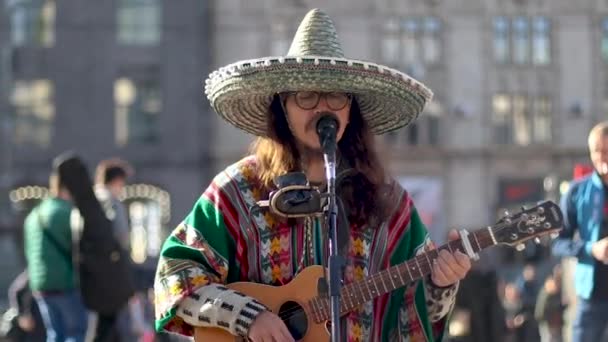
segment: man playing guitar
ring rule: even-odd
[[[271,285],[286,285],[310,265],[324,265],[328,256],[328,237],[323,217],[280,217],[257,205],[276,189],[275,179],[285,173],[302,171],[311,185],[323,188],[325,178],[323,157],[315,127],[322,114],[331,113],[338,121],[338,172],[345,175],[336,186],[348,222],[346,244],[342,251],[347,263],[344,273],[344,285],[365,279],[376,273],[413,258],[418,254],[434,248],[409,194],[385,174],[373,145],[373,134],[381,134],[404,127],[416,118],[431,99],[432,92],[408,75],[374,63],[351,60],[344,57],[331,19],[320,10],[312,10],[303,20],[287,55],[235,63],[211,74],[206,84],[207,97],[216,112],[233,125],[257,136],[250,156],[230,166],[218,175],[196,203],[191,212],[167,239],[162,250],[155,286],[157,329],[192,335],[197,327],[212,327],[223,333],[258,341],[287,341],[310,339],[311,334],[290,323],[289,314],[298,310],[297,291],[318,290],[316,282],[293,291],[293,306],[278,313],[260,300],[225,286],[237,281]],[[342,335],[349,341],[440,341],[443,335],[448,315],[453,306],[458,282],[471,268],[470,260],[463,249],[437,251],[432,259],[420,259],[402,274],[390,274],[373,282],[363,282],[358,293],[369,293],[369,300],[354,304],[343,317]],[[322,321],[324,303],[320,301],[302,308],[310,321]],[[406,277],[417,278],[419,271],[421,280],[399,288],[394,284]],[[344,306],[357,297],[343,297]],[[259,295],[273,294],[271,287]],[[425,267],[429,269],[430,276],[424,275]],[[451,240],[459,236],[452,232]]]

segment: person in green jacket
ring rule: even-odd
[[[25,232],[24,237],[26,260],[31,289],[38,305],[45,325],[47,336],[47,342],[62,341],[80,342],[85,340],[87,324],[87,312],[79,291],[77,281],[77,276],[72,257],[72,242],[71,215],[73,207],[70,194],[63,184],[57,173],[53,172],[50,178],[50,196],[37,205],[26,217],[24,225]]]

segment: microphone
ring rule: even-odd
[[[319,138],[320,143],[323,153],[328,154],[335,152],[336,146],[336,138],[339,125],[336,115],[330,112],[323,112],[321,116],[317,122],[316,127],[316,131]]]

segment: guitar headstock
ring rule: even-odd
[[[551,201],[544,201],[535,206],[501,218],[494,226],[489,227],[493,234],[497,244],[506,244],[512,246],[517,246],[528,240],[559,232],[562,228],[563,222],[563,215],[558,205]]]

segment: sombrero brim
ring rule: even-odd
[[[267,123],[269,107],[275,94],[283,92],[308,90],[326,92],[335,91],[352,93],[358,102],[363,117],[374,134],[383,134],[401,128],[417,118],[434,94],[426,86],[400,71],[374,63],[341,58],[307,56],[305,57],[270,57],[238,62],[222,68],[210,74],[205,86],[205,92],[214,110],[229,123],[249,133],[259,136],[267,135]]]

